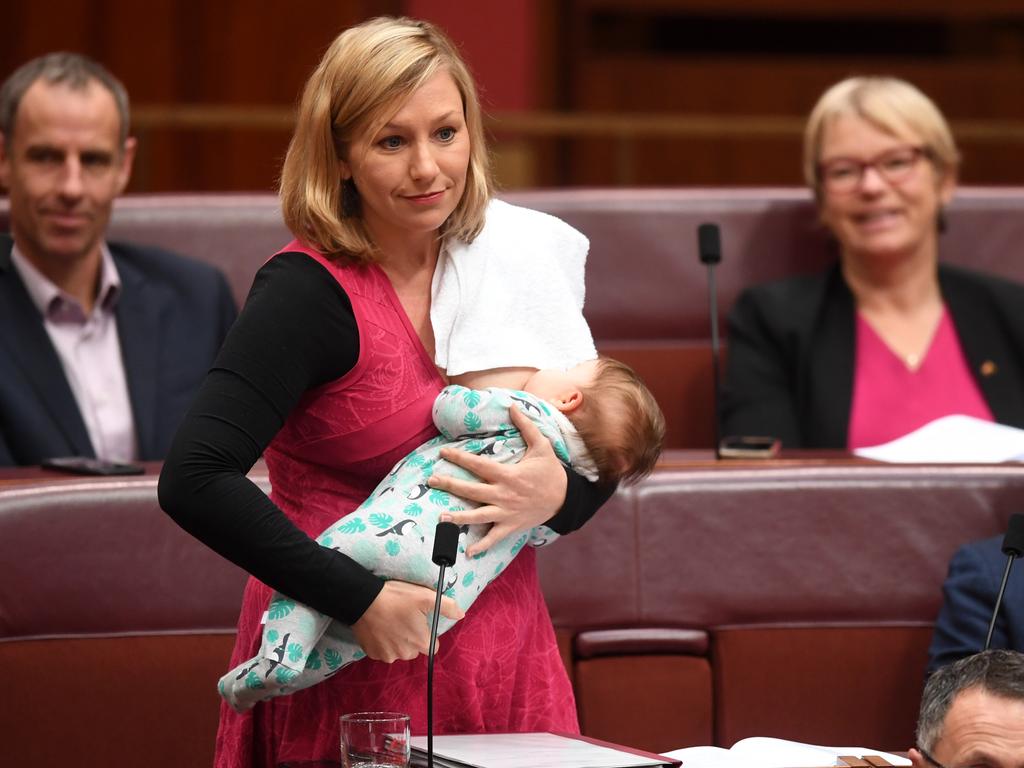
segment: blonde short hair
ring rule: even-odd
[[[598,370],[593,385],[583,388],[583,403],[569,415],[598,470],[600,480],[636,482],[652,472],[662,450],[665,433],[665,419],[654,397],[634,370],[624,363],[605,357],[598,359]]]
[[[307,82],[298,109],[296,127],[283,164],[280,183],[280,196],[285,223],[295,236],[326,255],[355,264],[374,261],[377,250],[358,212],[343,210],[341,162],[351,141],[363,133],[378,130],[410,95],[439,71],[448,71],[460,92],[471,148],[465,191],[455,210],[441,228],[440,234],[469,242],[480,232],[493,186],[475,81],[450,38],[429,22],[381,16],[344,31],[333,42]]]
[[[880,130],[895,136],[923,144],[927,157],[933,162],[940,178],[956,173],[960,158],[949,125],[933,101],[912,84],[898,78],[883,76],[850,77],[830,87],[820,98],[812,110],[805,126],[803,150],[803,170],[805,180],[820,200],[821,188],[819,173],[820,156],[826,128],[835,118],[842,115],[853,115],[869,122]]]

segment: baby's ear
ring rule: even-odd
[[[581,390],[577,388],[567,390],[556,399],[553,403],[558,410],[563,413],[570,413],[574,411],[582,404],[584,396]]]

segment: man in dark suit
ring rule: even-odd
[[[983,648],[1008,557],[1001,552],[1003,535],[991,538],[966,544],[956,552],[950,563],[947,578],[943,586],[944,601],[938,616],[929,652],[928,673],[957,660],[978,652]],[[991,647],[1024,652],[1024,569],[1019,561],[1013,567],[993,632]]]
[[[99,64],[77,54],[57,53],[35,59],[15,71],[0,88],[0,183],[9,193],[11,237],[0,235],[0,466],[36,464],[48,457],[73,455],[125,461],[161,459],[237,312],[224,275],[211,267],[156,249],[106,243],[105,236],[113,202],[129,182],[136,141],[128,135],[128,98],[123,86]]]

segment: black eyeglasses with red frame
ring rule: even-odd
[[[842,157],[819,163],[817,168],[819,179],[825,190],[833,193],[844,194],[852,192],[860,185],[868,168],[873,169],[887,181],[892,184],[899,184],[908,179],[917,166],[920,159],[925,158],[931,159],[932,154],[929,148],[920,145],[894,148],[865,161]]]

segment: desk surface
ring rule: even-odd
[[[872,467],[880,470],[898,472],[910,467],[926,467],[938,465],[889,464],[855,456],[845,451],[784,450],[779,456],[769,459],[716,459],[711,449],[674,449],[663,452],[655,472],[682,471],[727,471],[767,469],[775,470],[808,468],[841,469],[847,467]],[[45,485],[64,482],[123,482],[132,478],[148,482],[159,476],[162,462],[145,462],[143,475],[127,476],[111,476],[81,475],[33,466],[25,467],[0,467],[0,488],[28,485]],[[1002,467],[1011,471],[1022,466],[1020,462],[1009,462],[1001,465],[940,465],[944,467]],[[260,460],[248,475],[257,480],[266,480],[267,472],[265,464]]]
[[[28,485],[48,485],[65,483],[102,482],[121,483],[134,481],[148,483],[154,482],[159,476],[163,462],[143,462],[144,473],[140,475],[112,475],[108,476],[98,475],[80,474],[34,466],[14,467],[0,467],[0,489]],[[260,460],[248,474],[255,480],[265,480],[267,476],[266,465]]]
[[[877,463],[870,460],[857,457],[844,451],[783,451],[780,456],[770,459],[716,459],[711,449],[673,449],[663,452],[658,464],[659,469],[726,469],[761,467],[779,467],[799,465],[860,465]],[[98,479],[109,479],[104,476],[81,475],[35,466],[0,467],[0,485],[86,477]],[[158,476],[162,466],[162,462],[143,462],[144,476]],[[252,474],[265,475],[267,470],[261,460],[253,469]],[[131,476],[111,476],[116,480]]]

